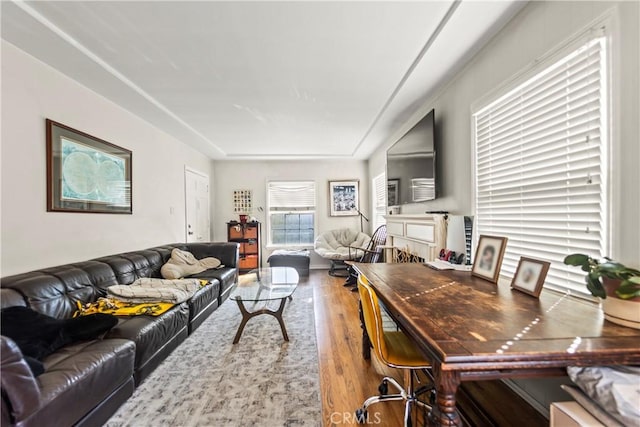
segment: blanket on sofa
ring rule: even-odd
[[[219,259],[212,257],[204,258],[199,260],[195,258],[195,256],[189,252],[174,248],[171,253],[171,257],[161,268],[161,274],[164,279],[178,279],[187,276],[205,271],[205,270],[223,267]]]
[[[122,301],[135,303],[164,302],[176,304],[186,301],[197,291],[202,287],[200,279],[191,279],[171,280],[152,278],[141,278],[128,285],[115,285],[107,288],[107,296]]]
[[[74,313],[73,317],[85,316],[98,313],[106,314],[110,314],[114,316],[130,316],[145,315],[158,316],[172,308],[176,304],[163,302],[135,303],[122,301],[111,298],[103,298],[98,299],[96,302],[84,304],[77,302],[78,310]]]

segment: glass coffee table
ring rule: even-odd
[[[289,340],[282,316],[287,298],[291,300],[299,282],[299,276],[296,270],[290,267],[273,267],[254,270],[245,275],[240,276],[238,285],[231,295],[231,299],[235,300],[238,305],[242,315],[242,319],[232,344],[238,343],[247,322],[252,318],[262,314],[272,315],[278,320],[285,342]],[[269,302],[280,300],[279,308],[275,311],[268,308]]]

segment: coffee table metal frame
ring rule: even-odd
[[[240,339],[247,322],[252,318],[263,314],[270,315],[276,318],[280,326],[283,337],[285,341],[289,341],[289,339],[282,315],[286,304],[287,299],[292,300],[292,295],[298,283],[299,277],[295,269],[288,267],[274,267],[257,270],[250,272],[257,275],[257,283],[252,285],[257,287],[257,292],[255,298],[242,299],[240,295],[231,296],[236,302],[242,315],[242,319],[232,343],[237,344]],[[295,278],[295,283],[285,283],[293,287],[291,292],[281,297],[271,298],[261,298],[262,291],[271,289],[272,283],[262,283],[266,276],[270,276],[271,271],[276,269],[286,273],[286,275]],[[280,298],[280,304],[277,310],[272,310],[268,308],[264,308],[254,311],[249,311],[245,305],[245,302],[274,301]]]

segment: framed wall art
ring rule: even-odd
[[[350,180],[348,181],[329,181],[329,190],[330,216],[354,216],[358,215],[359,205],[359,180]]]
[[[525,257],[521,257],[518,264],[514,277],[511,284],[512,288],[536,297],[539,297],[548,271],[550,266],[549,262],[539,260]]]
[[[479,241],[475,254],[474,263],[472,269],[472,275],[485,279],[493,283],[497,283],[507,242],[507,237],[500,237],[481,235]]]
[[[47,211],[61,212],[132,214],[132,152],[108,142],[51,120],[46,119],[47,188]]]
[[[399,203],[399,179],[387,179],[387,206],[397,206]]]
[[[246,189],[240,190],[233,190],[233,197],[234,213],[245,214],[250,214],[252,211],[252,190]]]

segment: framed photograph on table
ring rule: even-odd
[[[493,283],[497,283],[506,247],[507,241],[507,237],[501,237],[481,235],[476,249],[474,262],[472,270],[472,275],[485,279]]]
[[[132,155],[131,151],[59,123],[46,119],[47,189],[47,211],[60,212],[132,214]]]
[[[359,208],[359,180],[351,180],[349,181],[329,181],[329,192],[330,216],[357,216]]]
[[[550,266],[549,262],[539,260],[525,257],[521,257],[515,274],[511,284],[512,288],[536,297],[539,297],[548,271]]]

